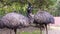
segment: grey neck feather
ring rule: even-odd
[[[32,24],[34,20],[34,15],[31,13],[33,12],[27,11],[27,16]]]

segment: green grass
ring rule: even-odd
[[[16,34],[40,34],[40,31],[38,30],[34,30],[36,31],[28,32],[19,32]]]
[[[19,34],[31,34],[28,32],[22,32]]]
[[[36,30],[31,33],[32,34],[40,34],[40,31]]]

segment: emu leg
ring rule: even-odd
[[[10,34],[12,34],[11,29],[10,30]]]
[[[48,24],[48,29],[50,29],[50,24]]]
[[[1,33],[0,34],[2,34],[3,30],[1,28]]]
[[[15,34],[16,34],[16,31],[18,30],[14,29]]]
[[[45,24],[46,30],[46,34],[48,34],[47,24]]]
[[[42,34],[42,29],[40,24],[40,34]]]

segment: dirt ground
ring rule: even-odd
[[[39,29],[39,28],[30,27],[28,28],[17,29],[17,34],[20,34],[22,32],[30,32],[30,33],[36,30],[40,32]],[[4,28],[6,29],[0,29],[0,34],[10,34],[11,31],[11,34],[15,34],[13,30],[8,29]],[[60,34],[60,30],[58,29],[48,29],[48,34]],[[45,34],[45,30],[44,33]],[[36,34],[38,34],[37,32]]]
[[[36,30],[40,31],[39,30],[39,28],[32,27],[28,27],[28,28],[17,29],[17,34],[21,33],[22,32],[32,32]],[[9,33],[14,34],[15,34],[13,30],[5,28],[4,29],[0,29],[0,34],[11,34]]]
[[[48,34],[60,34],[60,30],[49,30]]]

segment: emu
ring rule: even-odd
[[[49,13],[45,11],[41,10],[39,10],[36,14],[32,14],[32,7],[30,3],[29,2],[28,12],[27,10],[29,18],[31,18],[31,19],[33,23],[34,24],[39,25],[40,30],[41,30],[40,34],[42,34],[42,28],[46,28],[46,34],[48,34],[47,25],[50,24],[54,24],[54,17]],[[29,9],[29,7],[30,7],[30,8]]]
[[[40,31],[41,30],[40,34],[42,34],[42,29],[45,28],[46,28],[46,34],[48,34],[47,25],[50,24],[54,24],[54,17],[49,13],[45,11],[41,10],[39,10],[34,16],[34,22],[37,26],[37,23],[40,27]]]
[[[42,28],[44,28],[45,29],[46,27],[46,34],[48,34],[47,25],[50,24],[54,24],[55,22],[54,21],[54,17],[49,13],[45,11],[41,10],[39,10],[36,14],[32,14],[32,7],[30,3],[29,2],[29,7],[30,7],[28,11],[27,11],[29,15],[28,15],[31,19],[33,23],[34,24],[38,25],[41,31],[40,34],[42,34]],[[30,10],[30,11],[29,12],[29,10]]]
[[[37,25],[38,24],[41,31],[40,34],[42,34],[42,28],[46,28],[46,34],[48,34],[47,25],[50,24],[54,24],[54,17],[49,13],[45,11],[41,10],[39,10],[36,14],[32,14],[32,7],[30,3],[29,2],[28,12],[27,10],[28,14],[27,13],[28,16],[31,20],[31,22],[34,22],[32,23]],[[29,9],[29,7],[30,7],[30,8]]]
[[[13,29],[15,33],[16,34],[17,28],[22,28],[31,26],[30,25],[30,23],[34,22],[32,21],[32,17],[30,15],[31,8],[30,10],[31,6],[28,6],[27,11],[27,16],[25,16],[21,14],[15,13],[16,12],[9,13],[2,17],[0,21],[0,26],[1,30],[3,28]],[[11,34],[11,33],[10,32],[10,34]]]

